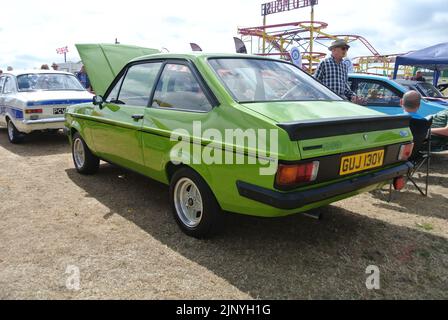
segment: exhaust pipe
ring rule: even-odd
[[[323,216],[322,213],[316,210],[313,211],[304,213],[303,214],[303,215],[309,218],[311,218],[315,220],[322,220]]]

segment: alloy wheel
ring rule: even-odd
[[[193,181],[187,178],[181,178],[177,183],[175,187],[174,194],[174,202],[177,213],[182,222],[187,226],[191,228],[197,227],[201,222],[203,215],[203,203],[201,194],[199,189]]]

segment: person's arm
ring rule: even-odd
[[[344,94],[349,100],[350,101],[356,102],[352,100],[356,99],[356,95],[351,89],[348,82],[348,78],[347,77],[346,88]]]
[[[431,133],[435,135],[442,136],[447,136],[448,138],[448,126],[444,128],[435,128],[431,129]]]
[[[350,101],[357,103],[357,99],[356,95],[351,89],[349,83],[348,73],[347,73],[345,85],[345,89],[344,94],[348,99]]]

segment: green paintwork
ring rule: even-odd
[[[393,144],[409,142],[412,138],[409,128],[398,128],[394,130],[371,132],[366,142],[363,133],[292,142],[286,132],[278,128],[276,124],[282,122],[352,116],[361,116],[378,115],[379,113],[366,108],[345,102],[280,102],[249,104],[242,105],[235,102],[217,78],[206,60],[217,55],[200,54],[187,55],[159,54],[143,57],[135,60],[148,60],[181,59],[191,61],[203,77],[206,84],[214,94],[219,102],[219,106],[207,113],[198,113],[156,108],[148,108],[117,105],[105,103],[102,109],[91,104],[86,104],[69,107],[66,114],[66,127],[79,131],[89,147],[99,157],[169,185],[168,167],[170,163],[170,150],[178,143],[170,140],[170,133],[176,129],[185,129],[192,134],[193,121],[201,121],[203,130],[213,128],[224,134],[225,129],[278,129],[279,150],[276,156],[281,160],[293,161],[379,147]],[[246,164],[225,165],[221,164],[194,164],[192,152],[196,147],[203,151],[209,151],[208,141],[197,137],[199,141],[190,145],[190,151],[184,150],[182,157],[187,164],[201,175],[211,188],[222,208],[227,211],[265,217],[277,217],[307,211],[354,195],[381,187],[384,183],[375,185],[347,194],[292,210],[282,210],[239,196],[235,181],[242,181],[265,188],[274,189],[275,175],[264,176],[260,174],[260,165],[247,164],[247,159],[252,157],[249,149],[244,149]],[[344,177],[318,185],[303,187],[293,191],[318,188],[322,186],[351,178]],[[304,146],[323,145],[323,149],[304,151]],[[134,114],[141,114],[145,117],[140,121],[135,121],[130,117]],[[223,153],[233,157],[235,152],[223,151]],[[408,137],[403,137],[403,131],[408,133]],[[218,55],[233,57],[238,55]]]
[[[146,55],[155,54],[160,52],[159,50],[135,46],[116,44],[76,44],[76,46],[95,92],[99,95],[104,95],[107,89],[113,80],[127,63],[134,58]]]
[[[244,106],[252,110],[260,113],[279,123],[288,122],[320,119],[325,118],[352,117],[359,116],[380,115],[380,113],[354,104],[343,101],[337,102],[315,101],[313,102],[287,102],[265,103],[253,103],[245,104]]]

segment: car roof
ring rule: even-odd
[[[249,54],[229,53],[213,53],[195,52],[190,53],[167,53],[153,54],[140,57],[136,58],[132,60],[133,62],[151,59],[187,59],[194,60],[200,58],[206,59],[213,58],[252,58],[276,61],[286,62],[288,61],[273,58],[264,56],[254,55]]]
[[[349,74],[349,77],[363,79],[380,80],[390,80],[389,78],[385,76],[375,75],[368,74],[352,73],[354,74]]]
[[[414,86],[418,84],[418,81],[409,80],[401,79],[396,79],[395,81],[398,83],[403,85]]]
[[[364,79],[374,80],[381,81],[387,83],[395,88],[399,90],[403,93],[407,92],[409,89],[404,86],[404,85],[400,83],[395,80],[389,79],[388,77],[376,75],[364,74],[349,74],[349,78]]]
[[[3,75],[7,75],[18,76],[28,74],[60,74],[73,75],[72,73],[60,71],[50,70],[33,69],[30,69],[26,70],[19,70],[7,71],[2,74]]]

